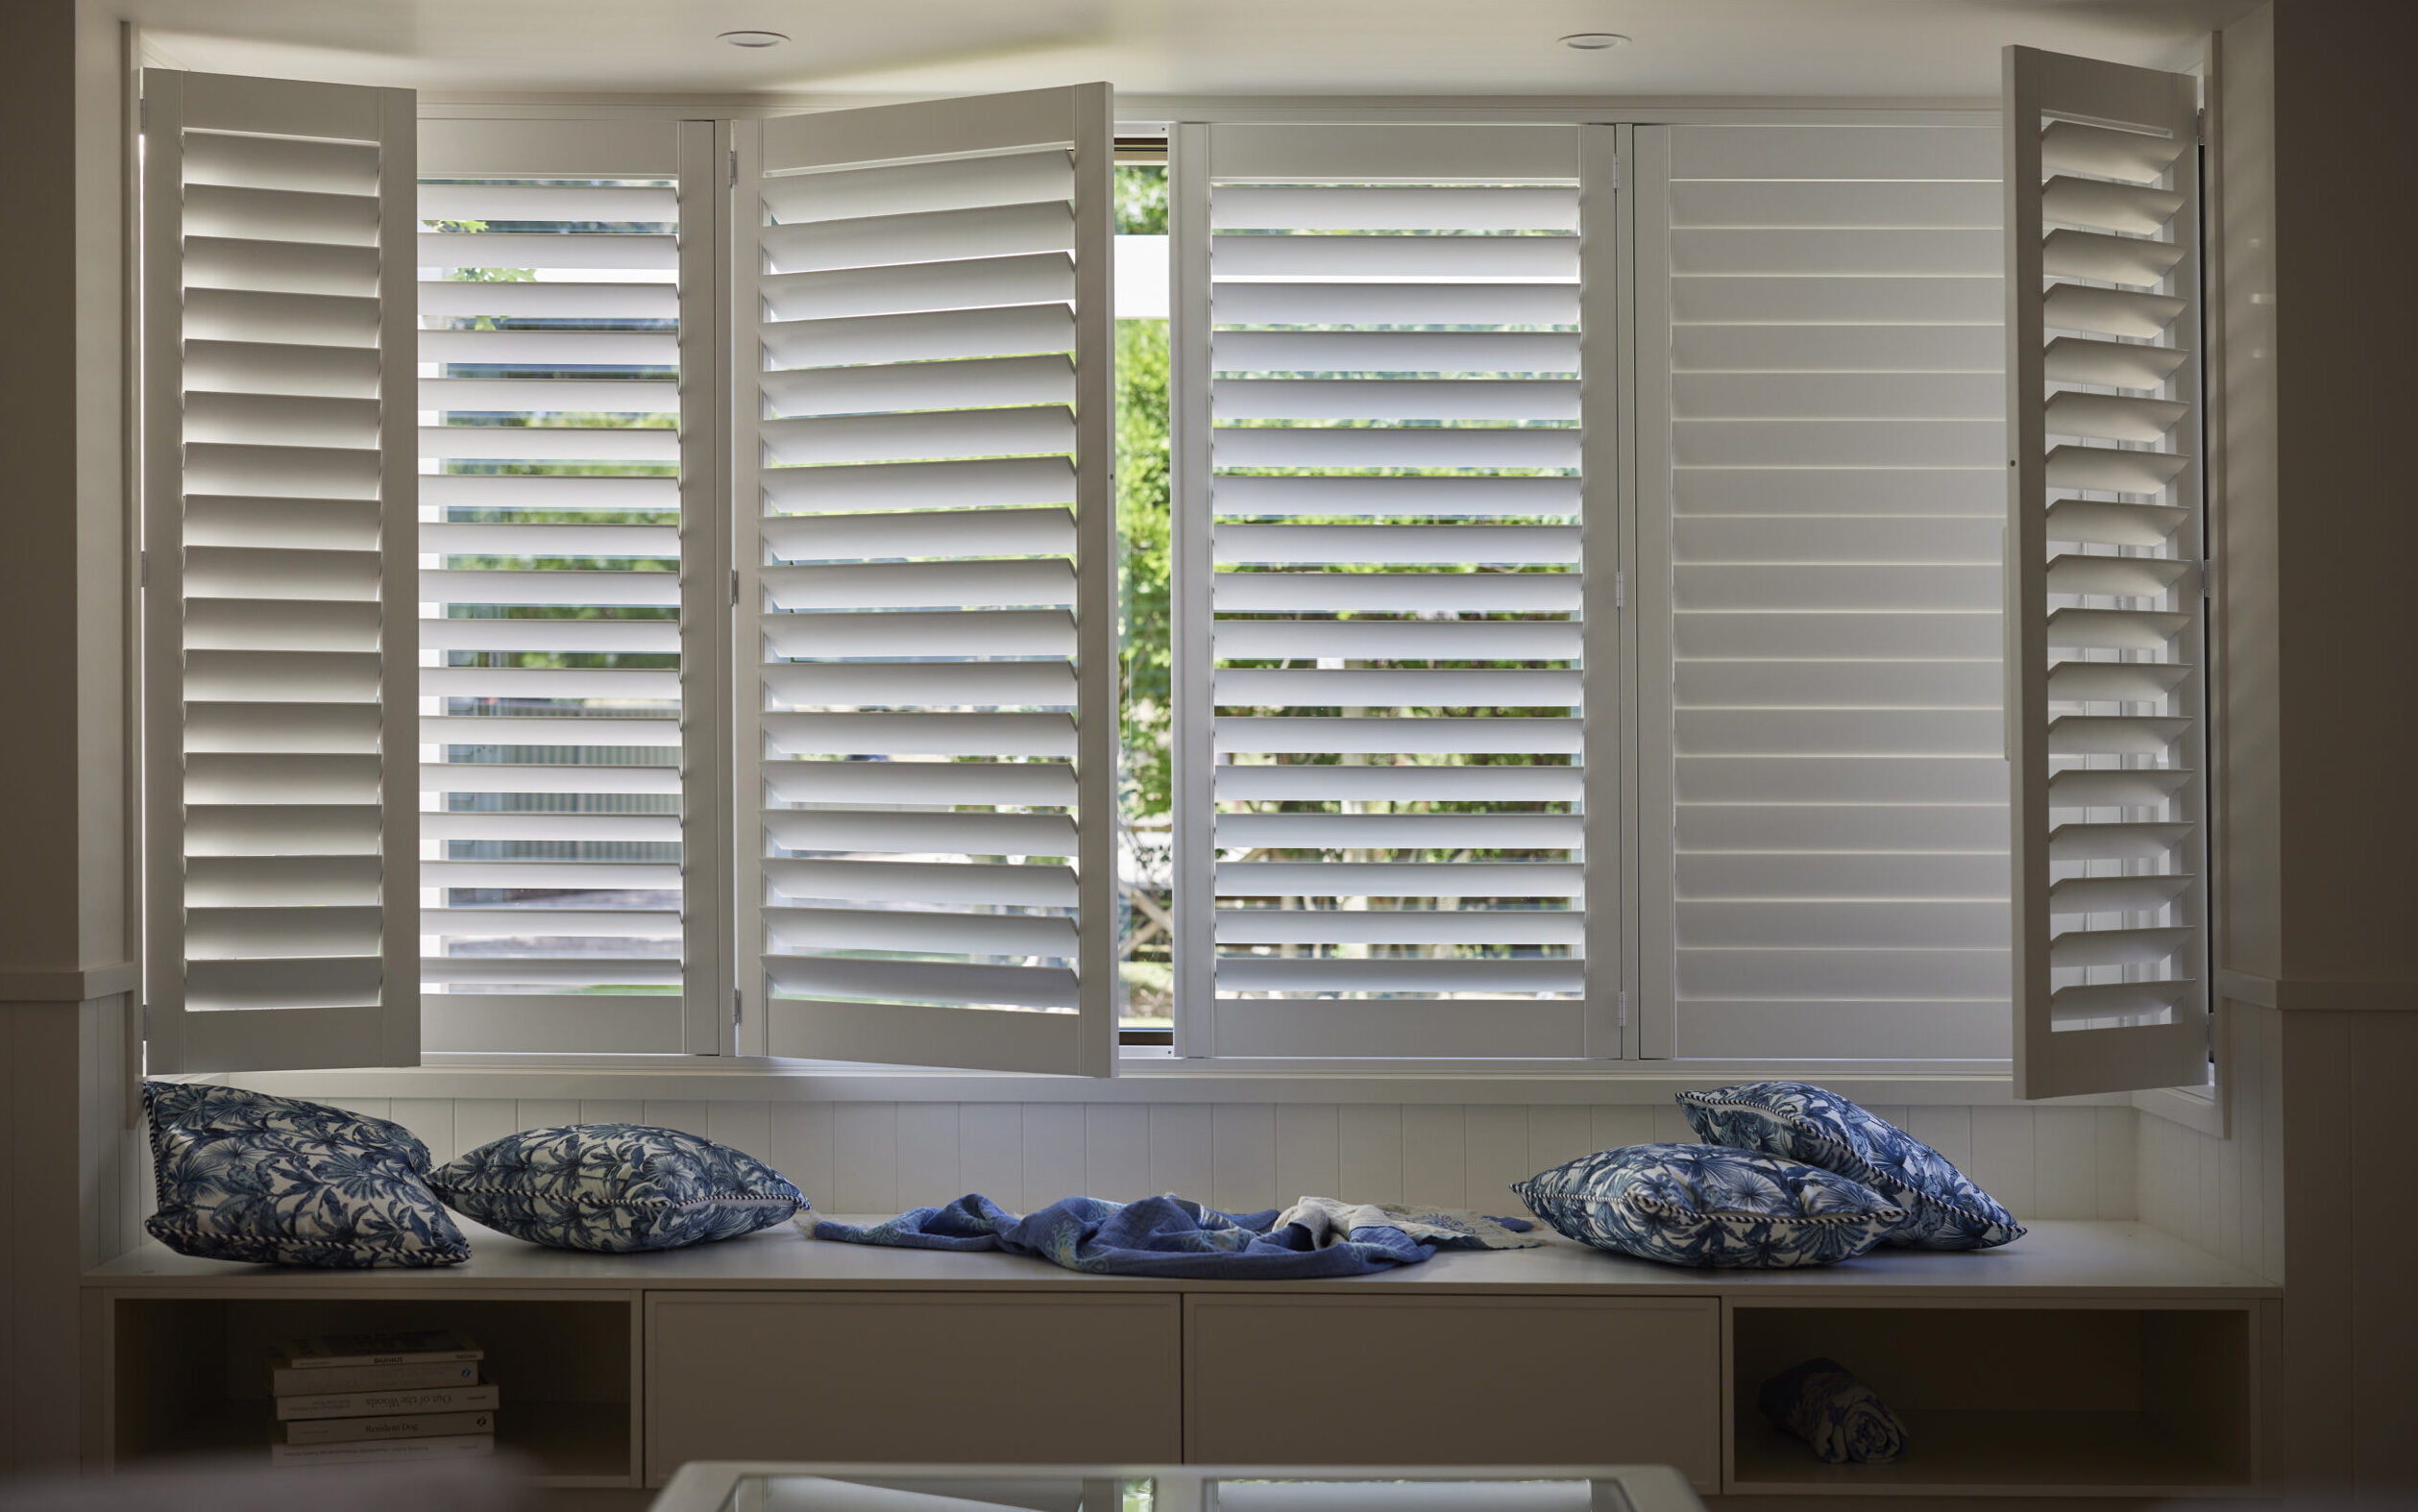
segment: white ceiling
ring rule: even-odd
[[[1996,94],[1999,47],[2014,42],[2150,65],[2182,66],[2196,58],[2200,37],[2252,7],[2252,0],[116,0],[116,8],[143,25],[162,58],[189,68],[416,86],[432,93],[922,95],[1110,80],[1125,94],[1199,95],[1908,96],[1982,98]],[[788,32],[795,40],[780,48],[747,52],[716,42],[716,33],[744,27]],[[1557,45],[1562,34],[1612,30],[1634,37],[1629,47],[1585,54]]]

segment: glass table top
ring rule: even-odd
[[[898,1475],[750,1469],[735,1475],[715,1512],[1696,1512],[1700,1505],[1670,1472],[1593,1467],[1524,1475],[1515,1469],[1454,1473],[1408,1469],[1387,1472],[1189,1467],[1017,1472],[899,1467]],[[1655,1483],[1634,1499],[1625,1481],[1639,1475]],[[1659,1494],[1667,1475],[1683,1500]]]

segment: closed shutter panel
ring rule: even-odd
[[[1191,362],[1187,440],[1186,548],[1188,720],[1183,797],[1214,817],[1181,826],[1185,908],[1193,910],[1192,958],[1213,955],[1210,999],[1186,1003],[1185,1052],[1220,1056],[1561,1057],[1619,1055],[1612,942],[1592,951],[1591,918],[1616,918],[1611,740],[1591,738],[1584,713],[1612,717],[1610,573],[1583,608],[1591,540],[1609,563],[1610,491],[1588,536],[1578,127],[1206,128],[1207,163],[1179,157],[1180,189],[1209,229],[1204,286],[1179,297],[1178,363]],[[1585,210],[1600,254],[1610,247],[1610,175]],[[1588,275],[1608,286],[1608,257],[1597,256]]]
[[[2008,991],[2007,819],[2000,705],[2001,297],[1997,134],[1986,127],[1686,127],[1639,129],[1641,631],[1662,639],[1640,655],[1643,1048],[1649,1057],[1944,1061],[2005,1057]]]
[[[711,262],[698,246],[711,220],[711,123],[450,120],[424,127],[420,189],[421,731],[424,1036],[430,1051],[712,1052],[719,1047],[712,950],[693,968],[683,960],[684,860],[696,860],[684,817],[683,780],[711,736],[711,720],[684,727],[683,600],[697,574],[719,579],[710,542],[684,541],[684,499],[712,497],[687,461],[711,453],[700,426],[683,426],[684,311]],[[719,634],[724,591],[709,583],[707,636]]]
[[[2010,457],[2010,734],[2015,809],[2018,1092],[2030,1097],[2207,1083],[2209,1071],[2200,473],[2197,84],[2188,77],[2011,47],[2006,56]]]
[[[742,605],[754,632],[736,736],[760,825],[743,826],[740,950],[760,960],[766,1007],[744,1044],[778,1056],[1098,1075],[1110,1071],[1114,1006],[1116,716],[1109,90],[1097,85],[773,119],[743,143],[739,307],[761,317],[742,354]]]
[[[408,726],[411,520],[409,315],[413,98],[412,92],[146,69],[143,169],[146,943],[149,1069],[186,1072],[412,1063],[417,1058],[412,902],[412,765]]]

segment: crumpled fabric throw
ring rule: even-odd
[[[1083,1196],[1064,1199],[1019,1219],[980,1194],[969,1194],[942,1207],[917,1207],[881,1224],[859,1226],[818,1220],[811,1231],[818,1239],[888,1247],[961,1251],[996,1251],[1042,1258],[1071,1270],[1101,1274],[1228,1280],[1290,1280],[1364,1275],[1427,1260],[1436,1248],[1502,1248],[1474,1224],[1461,1232],[1428,1213],[1416,1220],[1417,1233],[1402,1226],[1408,1218],[1337,1230],[1325,1207],[1294,1220],[1295,1209],[1228,1214],[1169,1194],[1125,1205]],[[1523,1219],[1484,1219],[1508,1234],[1533,1227]],[[1356,1215],[1372,1210],[1332,1203],[1332,1208]]]

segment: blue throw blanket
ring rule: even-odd
[[[1160,1196],[1125,1205],[1085,1197],[1067,1198],[1019,1219],[979,1194],[969,1194],[944,1207],[916,1208],[881,1224],[863,1227],[822,1221],[813,1231],[818,1239],[891,1247],[964,1251],[999,1251],[1043,1258],[1069,1269],[1089,1273],[1180,1279],[1288,1280],[1356,1276],[1425,1261],[1436,1247],[1496,1248],[1483,1234],[1413,1237],[1399,1227],[1367,1225],[1339,1235],[1305,1221],[1277,1225],[1280,1209],[1229,1215],[1173,1196]],[[1533,1227],[1521,1219],[1495,1220],[1519,1232]]]

